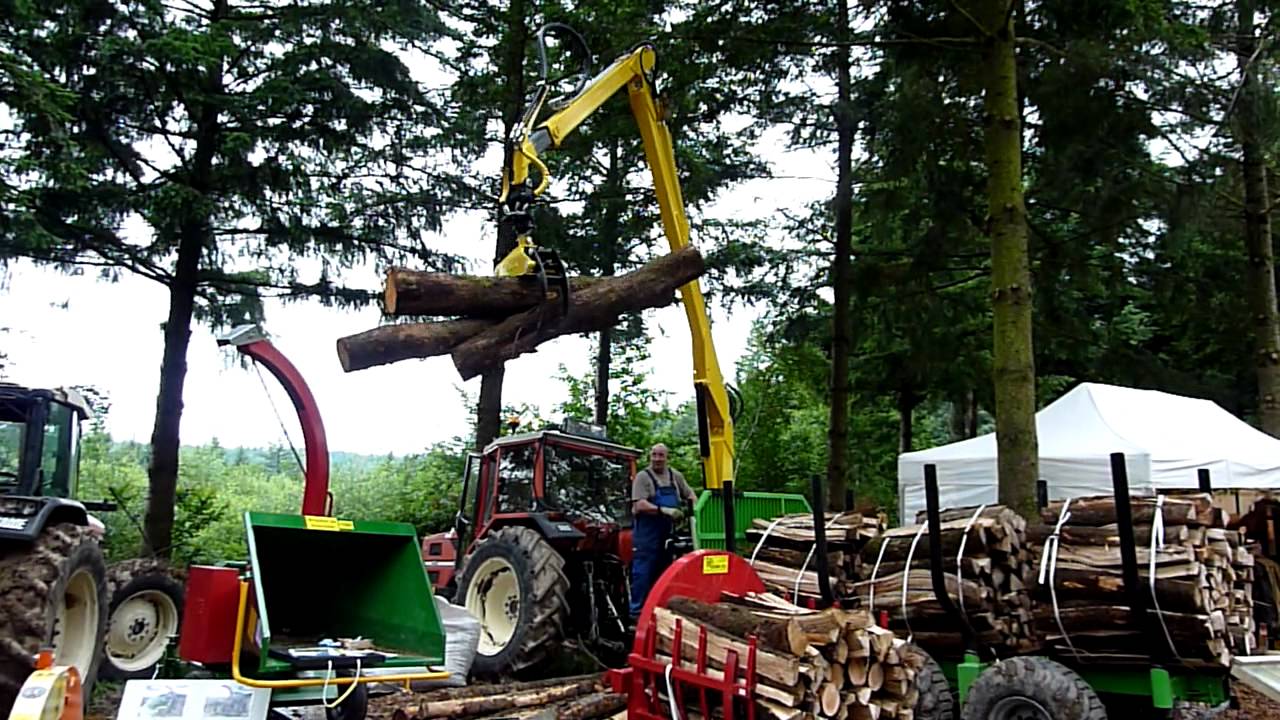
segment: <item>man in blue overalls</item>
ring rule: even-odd
[[[638,617],[648,594],[653,585],[672,560],[666,548],[666,541],[671,535],[673,524],[683,518],[682,505],[695,500],[694,494],[681,474],[667,464],[668,448],[661,443],[650,449],[650,465],[636,475],[632,485],[633,523],[630,615],[633,620]]]

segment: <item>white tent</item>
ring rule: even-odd
[[[1280,489],[1280,440],[1261,432],[1210,401],[1145,390],[1084,382],[1036,414],[1039,453],[1039,475],[1046,482],[1050,499],[1111,493],[1110,453],[1125,452],[1131,491],[1135,494],[1153,494],[1156,490],[1196,488],[1198,468],[1209,468],[1214,489]],[[903,522],[912,522],[917,511],[924,509],[924,465],[937,465],[940,507],[957,507],[997,502],[996,435],[990,434],[955,443],[898,456],[899,510]]]

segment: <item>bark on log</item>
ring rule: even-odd
[[[595,693],[547,707],[532,716],[531,720],[591,720],[609,717],[627,706],[627,696],[619,693],[601,692]]]
[[[1059,542],[1065,545],[1108,545],[1119,546],[1120,542],[1118,525],[1112,524],[1103,525],[1098,527],[1068,524],[1063,526],[1059,534]],[[1055,525],[1035,524],[1027,528],[1027,540],[1041,546],[1053,532]],[[1165,528],[1164,542],[1171,544],[1181,544],[1187,541],[1190,531],[1186,525],[1170,525]],[[1149,545],[1151,537],[1151,525],[1134,526],[1134,537],[1136,545]]]
[[[456,316],[499,319],[538,306],[543,299],[535,277],[489,277],[418,271],[402,268],[393,268],[388,271],[384,287],[383,307],[385,314],[392,316]],[[580,277],[570,279],[571,293],[575,294],[601,280],[597,278]],[[545,297],[546,302],[558,302],[558,293],[552,287]]]
[[[666,305],[679,287],[698,278],[705,270],[704,260],[696,248],[688,246],[652,261],[632,273],[608,279],[584,289],[571,304],[567,314],[558,318],[559,305],[550,304],[513,316],[457,345],[450,353],[462,379],[466,380],[534,349],[541,343],[561,335],[596,331],[614,325],[622,313]]]
[[[443,298],[424,299],[425,282],[440,275],[426,272],[413,276],[397,270],[387,280],[412,284],[415,290],[408,292],[408,285],[396,289],[392,302],[397,314],[406,314],[407,305],[416,311],[428,309],[443,315],[452,312],[466,317],[459,319],[381,327],[339,339],[337,347],[342,368],[347,372],[407,359],[418,359],[450,353],[465,381],[560,335],[593,332],[614,325],[621,314],[671,304],[679,287],[698,278],[705,270],[704,260],[696,248],[687,247],[656,259],[627,275],[605,278],[576,278],[570,284],[576,291],[568,315],[560,318],[560,306],[550,292],[551,301],[538,305],[536,283],[531,294],[520,289],[522,279],[449,276]]]
[[[496,322],[477,319],[463,319],[428,323],[401,324],[381,326],[358,334],[341,338],[337,342],[337,355],[345,373],[409,359],[417,359],[446,354],[463,341],[493,326]]]
[[[484,684],[447,688],[442,688],[420,691],[419,682],[411,685],[416,693],[412,698],[417,702],[428,702],[469,698],[508,693],[518,693],[589,681],[601,682],[600,673],[590,673],[575,676],[554,678],[530,681],[502,683],[502,685]]]
[[[674,597],[667,603],[667,607],[673,612],[698,621],[744,640],[754,634],[760,647],[802,657],[809,645],[806,634],[794,619],[778,620],[762,617],[742,608],[728,604],[710,604],[684,597]]]
[[[590,679],[529,691],[512,693],[499,686],[490,687],[490,692],[500,693],[482,696],[423,702],[411,711],[411,716],[416,719],[471,716],[514,708],[536,707],[579,696],[597,690],[600,679],[598,675]]]
[[[1212,519],[1212,501],[1210,495],[1191,495],[1180,497],[1166,497],[1163,508],[1164,525],[1195,524],[1208,525]],[[1117,522],[1114,497],[1109,496],[1072,499],[1069,509],[1071,524],[1097,526],[1112,524]],[[1155,513],[1155,499],[1148,497],[1132,497],[1131,501],[1132,519],[1135,524],[1151,524]],[[1060,514],[1063,501],[1053,501],[1041,511],[1041,520],[1046,523],[1056,523]]]

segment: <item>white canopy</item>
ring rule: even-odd
[[[1197,488],[1197,469],[1208,468],[1214,489],[1280,489],[1280,440],[1261,432],[1210,401],[1160,392],[1084,382],[1036,414],[1039,453],[1039,475],[1046,482],[1050,499],[1111,493],[1110,453],[1125,452],[1130,486],[1133,494],[1153,494],[1156,490]],[[913,522],[916,512],[924,508],[924,465],[937,465],[940,507],[947,508],[997,502],[996,437],[989,434],[926,450],[902,454],[898,460],[900,518],[905,523]]]

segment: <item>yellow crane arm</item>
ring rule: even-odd
[[[534,126],[532,121],[537,109],[528,115],[530,122],[524,129],[503,182],[504,199],[510,186],[528,182],[531,165],[541,174],[533,195],[542,194],[549,182],[549,172],[539,156],[542,151],[559,147],[567,136],[623,87],[627,89],[631,109],[638,126],[659,206],[664,232],[673,251],[689,245],[689,226],[677,173],[672,141],[649,77],[655,66],[656,56],[653,47],[645,45],[619,58],[589,81],[580,92],[546,120]],[[729,397],[717,359],[704,297],[698,281],[694,280],[681,287],[680,293],[692,335],[694,378],[698,404],[701,451],[706,487],[715,491],[733,482],[733,428]]]

